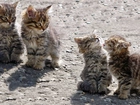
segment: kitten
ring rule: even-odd
[[[130,94],[130,91],[137,89],[140,95],[140,55],[135,53],[135,54],[130,55],[129,48],[129,46],[131,46],[130,42],[126,41],[126,39],[118,35],[115,36],[112,36],[107,40],[105,42],[104,48],[107,50],[110,56],[109,60],[109,64],[110,72],[117,78],[118,82],[118,88],[115,92],[114,94],[117,94],[119,98],[123,99],[127,99]]]
[[[22,18],[22,24],[21,28],[22,34],[21,32],[22,37],[27,49],[27,54],[28,60],[26,64],[26,66],[32,67],[32,68],[40,70],[44,68],[45,66],[45,61],[49,55],[50,55],[52,59],[52,63],[53,67],[59,67],[59,50],[60,44],[59,37],[55,29],[53,29],[50,25],[50,17],[48,14],[50,10],[51,6],[45,7],[47,8],[38,9],[34,8],[31,4],[25,11]]]
[[[24,51],[23,48],[24,48],[23,43],[20,37],[19,36],[15,26],[16,16],[16,7],[18,2],[17,2],[13,4],[0,4],[0,61],[6,63],[10,62],[14,62],[18,63],[21,62],[20,55],[21,57],[21,53],[22,55]]]
[[[107,65],[107,53],[103,48],[103,40],[97,36],[95,35],[90,35],[88,36],[87,36],[79,38],[75,38],[75,42],[78,44],[79,52],[80,53],[82,53],[85,61],[85,66],[80,76],[83,81],[79,82],[77,86],[79,91],[80,90],[81,90],[85,92],[94,93],[106,94],[108,93],[108,89],[107,88],[111,83],[111,76],[108,70]]]

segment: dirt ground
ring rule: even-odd
[[[30,68],[25,67],[24,64],[19,65],[13,64],[0,64],[0,105],[140,105],[140,96],[135,96],[135,94],[126,100],[121,100],[111,94],[114,92],[117,86],[115,82],[110,86],[111,92],[110,94],[106,96],[86,94],[76,90],[76,86],[80,78],[79,76],[84,66],[84,63],[82,55],[78,53],[78,49],[76,44],[73,39],[74,37],[83,36],[94,32],[99,35],[105,39],[112,35],[117,34],[124,36],[128,40],[132,43],[131,52],[140,52],[140,0],[19,0],[20,1],[17,8],[17,21],[20,22],[21,20],[21,11],[26,8],[30,4],[36,7],[41,8],[47,6],[51,4],[53,5],[52,22],[59,33],[60,33],[62,46],[61,47],[61,51],[62,63],[59,69],[54,70],[48,67],[41,71],[37,71]],[[8,2],[12,3],[18,0],[1,0],[0,2]],[[23,56],[24,61],[27,59]]]

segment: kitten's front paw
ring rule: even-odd
[[[37,64],[32,67],[37,70],[41,70],[44,69],[45,65],[43,64]]]
[[[34,63],[35,62],[29,60],[26,62],[26,66],[29,67],[33,67]]]
[[[55,68],[59,68],[60,67],[59,63],[54,63],[51,65]]]
[[[3,51],[1,52],[0,53],[0,61],[4,63],[9,63],[10,61],[9,53],[6,51],[5,52]]]
[[[92,94],[97,93],[97,89],[94,87],[92,87],[94,86],[90,84],[86,81],[82,82],[82,81],[78,83],[77,86],[78,90],[81,90],[85,92],[88,92]]]
[[[22,63],[23,62],[20,57],[20,55],[14,54],[12,54],[11,57],[11,62],[18,63]]]
[[[108,90],[106,86],[99,86],[98,91],[99,94],[108,94],[110,92],[109,88]]]
[[[118,98],[123,99],[127,99],[128,97],[128,95],[122,94],[118,95]]]
[[[45,68],[42,66],[34,66],[33,68],[37,70],[41,70]]]

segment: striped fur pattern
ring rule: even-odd
[[[107,40],[105,42],[104,48],[108,51],[110,56],[109,63],[109,67],[111,72],[118,80],[118,88],[115,92],[114,94],[117,94],[119,98],[123,99],[127,99],[130,94],[131,91],[136,90],[137,90],[140,95],[140,55],[135,53],[135,54],[130,55],[129,48],[129,46],[131,46],[130,42],[127,41],[122,37],[118,35],[114,35],[116,36],[112,36]]]
[[[77,86],[78,88],[78,90],[83,90],[81,91],[88,92],[93,94],[97,93],[102,94],[107,94],[109,92],[107,88],[111,83],[111,76],[108,69],[107,64],[107,53],[103,48],[103,42],[102,38],[101,38],[96,35],[90,35],[88,36],[87,36],[79,38],[75,38],[75,42],[78,44],[79,52],[82,53],[85,61],[85,66],[80,76],[83,81],[79,82]]]
[[[51,6],[45,7],[47,8],[38,9],[34,8],[31,4],[24,12],[23,14],[22,21],[21,33],[22,37],[27,49],[27,54],[28,60],[26,64],[26,66],[32,67],[33,68],[39,70],[43,69],[45,66],[45,61],[49,55],[52,59],[52,64],[54,68],[59,67],[59,48],[60,44],[59,37],[56,31],[51,27],[48,13]]]
[[[24,51],[23,48],[24,48],[23,43],[20,37],[19,36],[15,26],[16,15],[15,17],[16,11],[16,7],[18,2],[17,2],[13,4],[0,4],[0,61],[5,63],[12,62],[18,63],[21,62],[20,55],[21,57],[21,53],[22,55]]]

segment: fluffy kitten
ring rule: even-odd
[[[49,55],[50,55],[52,59],[52,63],[54,67],[59,67],[59,49],[60,43],[58,35],[55,30],[50,25],[50,18],[48,14],[51,7],[52,6],[45,7],[47,8],[37,9],[30,5],[24,12],[22,19],[22,25],[21,29],[22,33],[21,32],[22,37],[27,49],[27,54],[28,60],[26,64],[27,66],[32,67],[35,69],[41,70],[42,69],[45,67],[45,61]]]
[[[16,7],[18,2],[17,2],[13,4],[0,4],[0,61],[6,63],[11,62],[15,62],[17,63],[21,61],[20,57],[23,52],[24,52],[23,47],[24,49],[23,43],[17,32],[16,28],[15,30],[16,12]]]
[[[107,65],[107,54],[105,50],[104,50],[102,46],[103,44],[103,40],[97,36],[95,35],[91,35],[80,38],[75,38],[75,42],[77,43],[79,48],[79,52],[82,53],[85,61],[85,66],[80,76],[83,81],[79,82],[77,86],[79,91],[80,90],[81,90],[85,92],[94,93],[106,94],[108,93],[108,89],[107,88],[111,83],[111,76],[108,70]]]
[[[140,94],[140,55],[135,53],[135,54],[130,55],[129,50],[130,42],[126,41],[123,37],[116,35],[117,36],[112,36],[107,40],[105,42],[104,48],[107,50],[110,56],[109,61],[109,65],[111,73],[118,79],[118,88],[115,92],[114,94],[117,94],[119,98],[123,99],[127,99],[130,93],[130,91],[132,91],[136,89]]]

